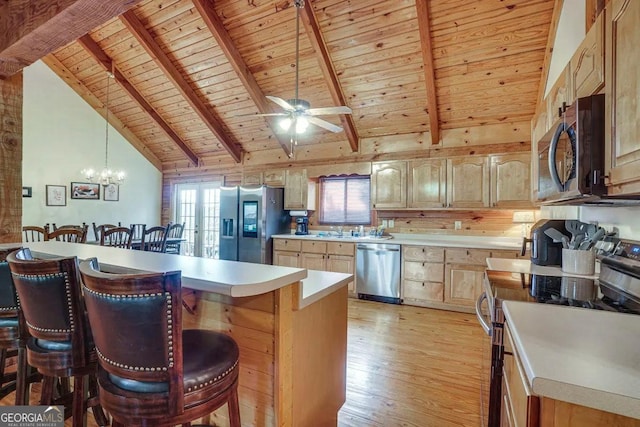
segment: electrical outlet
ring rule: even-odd
[[[388,227],[390,228],[394,228],[395,223],[393,219],[389,219],[391,220],[388,220]]]
[[[457,230],[461,230],[462,226],[462,222],[460,221],[455,221],[454,224],[454,229]]]

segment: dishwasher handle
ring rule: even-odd
[[[395,245],[392,247],[373,244],[374,245],[357,245],[357,250],[364,251],[389,252],[400,252],[400,250],[399,246]]]

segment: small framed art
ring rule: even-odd
[[[71,182],[71,199],[100,200],[100,184],[95,183],[91,183]]]
[[[119,199],[119,186],[115,184],[108,184],[104,189],[103,196],[103,200],[108,201],[118,201]]]
[[[46,185],[46,206],[66,206],[66,186],[62,185]]]

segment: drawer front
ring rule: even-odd
[[[423,246],[403,245],[403,260],[417,261],[440,262],[444,262],[444,249],[437,247]]]
[[[327,250],[327,242],[315,241],[302,241],[302,252],[311,253],[319,253],[324,254]]]
[[[437,282],[442,283],[444,278],[444,265],[442,264],[410,261],[404,261],[404,279],[411,280]]]
[[[521,251],[517,250],[513,249],[515,250],[491,250],[491,257],[493,258],[497,258],[514,259],[519,258],[522,256],[520,255]]]
[[[486,265],[486,259],[491,257],[491,251],[487,250],[469,249],[446,249],[446,262],[449,263],[468,264],[473,265]]]
[[[403,285],[403,298],[406,299],[433,302],[443,302],[444,296],[444,287],[442,283],[430,282],[423,282],[404,279],[402,283]]]
[[[274,250],[297,251],[298,253],[301,249],[301,241],[294,239],[274,239]]]
[[[355,254],[355,243],[331,242],[327,242],[327,254],[345,255],[354,256]]]

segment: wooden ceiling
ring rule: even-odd
[[[345,131],[335,134],[311,125],[298,145],[326,151],[328,160],[357,150],[364,139],[407,134],[425,134],[425,144],[440,144],[440,134],[446,130],[529,121],[534,114],[554,7],[554,0],[308,0],[301,12],[300,61],[300,97],[310,102],[313,108],[345,104],[352,108],[353,116],[324,116],[327,120],[344,127]],[[275,122],[252,114],[279,111],[279,107],[264,98],[269,94],[286,99],[295,97],[295,8],[291,0],[143,0],[127,12],[109,21],[44,58],[46,63],[98,111],[104,114],[108,70],[113,69],[118,83],[110,85],[110,120],[141,153],[162,170],[180,165],[242,162],[243,157],[274,159],[273,150],[278,150],[278,159],[286,162],[290,143]]]

